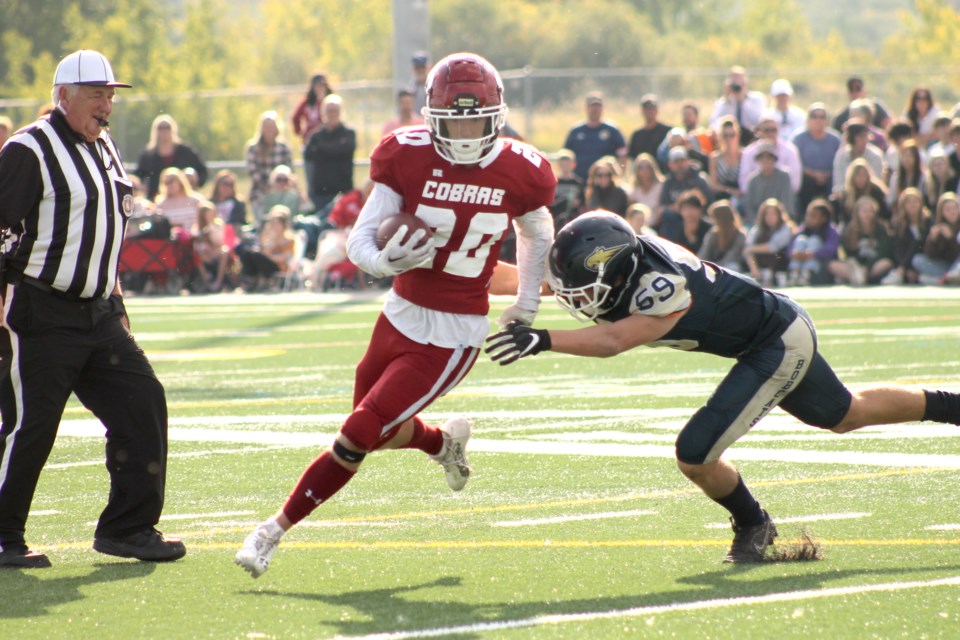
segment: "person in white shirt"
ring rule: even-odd
[[[806,123],[806,113],[802,109],[790,103],[794,92],[791,84],[788,79],[781,78],[776,80],[771,84],[770,94],[773,98],[773,106],[765,111],[762,116],[769,116],[777,121],[779,128],[779,139],[789,141],[793,135],[804,128]]]
[[[753,131],[758,125],[766,104],[766,98],[762,92],[749,90],[746,70],[741,66],[732,66],[729,71],[728,76],[724,83],[724,95],[715,102],[709,124],[714,125],[724,116],[731,116],[737,120],[741,131],[741,141],[744,146],[753,140]]]

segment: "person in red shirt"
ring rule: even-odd
[[[495,68],[482,57],[462,52],[445,57],[433,67],[427,82],[426,125],[402,128],[384,137],[371,156],[370,176],[375,184],[347,241],[348,257],[365,272],[377,278],[393,276],[393,284],[356,373],[353,412],[347,417],[333,444],[306,469],[281,510],[248,535],[235,560],[255,578],[265,572],[283,534],[346,485],[369,453],[383,448],[415,448],[425,452],[443,467],[449,487],[456,492],[464,488],[471,472],[465,453],[473,422],[456,416],[439,427],[431,426],[418,415],[435,400],[452,390],[472,368],[488,331],[489,291],[503,239],[513,224],[517,234],[517,299],[497,321],[502,326],[512,323],[532,324],[538,310],[546,257],[553,238],[552,218],[547,206],[553,201],[556,181],[548,159],[530,145],[498,136],[506,117],[502,80]],[[433,234],[422,244],[427,232],[421,228],[406,239],[407,226],[401,226],[381,250],[375,240],[380,221],[403,210],[425,219]]]

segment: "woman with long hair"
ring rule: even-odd
[[[839,226],[844,227],[852,220],[856,203],[861,197],[868,196],[877,203],[879,216],[885,220],[889,220],[891,215],[886,203],[887,192],[884,186],[872,173],[866,160],[858,158],[851,162],[846,172],[844,187],[838,198],[837,207]]]
[[[280,124],[275,111],[268,111],[263,113],[259,121],[253,138],[247,142],[246,159],[246,166],[251,179],[251,188],[248,200],[254,210],[259,212],[262,217],[263,212],[260,208],[260,203],[264,194],[268,190],[270,173],[279,165],[293,166],[292,150],[283,138],[280,128]]]
[[[719,200],[710,205],[707,211],[707,215],[714,223],[706,235],[698,255],[702,259],[719,265],[727,269],[738,272],[744,272],[743,252],[746,242],[746,234],[743,228],[740,217],[729,200]]]
[[[845,283],[856,286],[880,283],[895,266],[893,236],[886,221],[879,216],[880,204],[871,196],[861,196],[854,205],[853,216],[844,229],[842,235],[842,246],[846,256],[846,260],[837,260],[831,263],[830,269],[838,283]]]
[[[786,282],[786,273],[789,263],[789,247],[795,232],[795,226],[785,206],[778,199],[770,198],[763,202],[757,211],[757,223],[749,232],[743,254],[751,276],[766,287]]]
[[[659,207],[659,202],[664,178],[655,159],[648,153],[640,153],[633,162],[633,173],[632,188],[630,192],[630,202],[636,204],[643,204],[649,207],[651,211],[656,211]],[[658,223],[658,219],[648,218],[646,224],[655,227]]]
[[[927,161],[927,166],[923,173],[920,189],[924,197],[926,206],[932,210],[936,208],[942,195],[948,192],[956,193],[957,185],[957,178],[947,156],[942,149],[935,149],[930,154]]]
[[[919,274],[912,266],[913,257],[921,253],[932,222],[932,216],[925,204],[921,192],[916,187],[907,187],[901,193],[894,211],[893,223],[895,268],[890,274],[885,282],[894,284],[917,283]]]
[[[735,208],[742,195],[739,186],[739,176],[742,151],[740,144],[740,128],[735,118],[731,116],[725,116],[719,120],[716,126],[719,140],[718,148],[709,155],[708,183],[718,199],[728,199]]]
[[[946,192],[938,200],[935,218],[923,246],[923,251],[914,257],[912,264],[919,274],[918,279],[921,284],[938,284],[951,271],[951,267],[960,257],[960,201],[954,192]]]
[[[149,143],[139,157],[135,173],[141,180],[144,185],[148,199],[155,199],[160,188],[160,177],[163,170],[171,167],[182,169],[193,168],[196,172],[198,186],[205,184],[208,174],[206,165],[195,150],[180,140],[177,122],[169,114],[161,114],[155,117],[151,125]]]
[[[629,201],[629,197],[626,191],[620,184],[620,178],[621,174],[619,164],[614,156],[604,156],[596,161],[589,169],[585,193],[588,210],[594,210],[601,209],[614,212],[621,216],[625,215]]]
[[[232,227],[238,237],[241,232],[243,226],[247,224],[247,211],[245,202],[238,197],[236,189],[237,177],[235,173],[228,169],[222,169],[216,175],[213,182],[210,199],[217,209],[217,214],[224,222]]]
[[[901,145],[898,154],[898,164],[893,169],[890,175],[887,198],[887,203],[891,209],[897,204],[903,191],[909,187],[919,188],[923,178],[923,159],[920,149],[914,141],[908,140]]]
[[[925,149],[934,137],[934,123],[941,110],[936,104],[929,88],[925,86],[917,86],[911,92],[906,106],[903,115],[912,125],[914,132],[914,139],[918,146]]]

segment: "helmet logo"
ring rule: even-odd
[[[622,251],[628,248],[628,244],[624,243],[610,248],[600,246],[594,249],[592,253],[585,259],[584,264],[585,268],[591,271],[599,272],[602,267],[608,263]]]

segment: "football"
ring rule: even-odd
[[[379,224],[376,235],[376,244],[379,249],[383,249],[401,226],[407,225],[407,232],[403,239],[405,243],[416,230],[423,229],[427,232],[421,241],[417,246],[422,246],[432,234],[427,222],[413,214],[401,212],[386,218]]]

